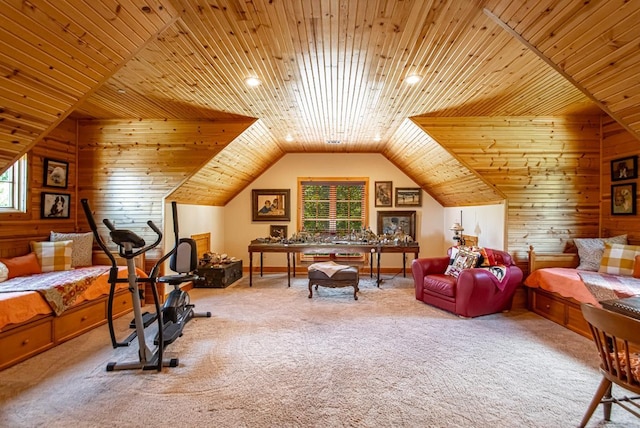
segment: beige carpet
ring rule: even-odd
[[[136,348],[111,349],[106,325],[10,369],[0,372],[0,427],[139,427],[143,426],[184,427],[576,427],[599,381],[595,349],[588,340],[524,310],[472,319],[462,319],[414,300],[412,281],[401,276],[385,281],[380,289],[366,276],[362,281],[358,302],[353,300],[351,288],[334,289],[322,288],[309,300],[305,279],[296,278],[288,289],[285,275],[274,274],[254,279],[254,287],[249,289],[247,277],[227,289],[195,289],[190,293],[199,310],[212,310],[213,318],[196,319],[187,326],[184,336],[167,349],[180,357],[180,367],[165,369],[162,373],[133,371],[105,372],[107,361],[135,359]],[[609,427],[640,426],[637,419],[616,407]],[[599,407],[589,426],[605,426]],[[130,317],[117,322],[124,337]]]

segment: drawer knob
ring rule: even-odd
[[[547,304],[546,307],[546,309],[550,309],[550,305]]]
[[[30,341],[29,339],[25,339],[22,343],[23,346],[28,344]]]
[[[86,321],[87,320],[87,316],[83,316],[81,319],[81,321]]]

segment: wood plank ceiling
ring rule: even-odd
[[[413,117],[439,119],[481,117],[594,115],[604,111],[635,135],[640,136],[640,58],[638,54],[640,2],[553,0],[174,0],[108,0],[0,0],[0,58],[0,168],[10,164],[68,116],[84,120],[132,120],[161,119],[231,121],[243,117],[256,118],[256,122],[171,194],[180,202],[223,205],[287,152],[369,152],[382,153],[445,206],[493,203],[505,197],[442,141],[435,141],[426,126],[417,127],[408,120]],[[263,83],[253,89],[244,84],[247,77],[258,77]],[[412,86],[403,80],[412,74],[423,78]],[[407,153],[426,161],[407,160]]]

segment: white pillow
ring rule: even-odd
[[[7,280],[8,278],[9,272],[7,266],[3,263],[0,262],[0,282],[3,282]]]
[[[75,267],[92,266],[93,232],[81,233],[60,233],[51,231],[50,236],[50,241],[54,242],[70,240],[72,241],[72,256],[71,265],[74,269]]]

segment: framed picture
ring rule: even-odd
[[[611,186],[611,211],[612,215],[636,215],[636,182],[630,183],[614,185]]]
[[[392,207],[392,181],[377,181],[374,183],[375,189],[375,207]]]
[[[377,233],[380,235],[394,235],[401,231],[411,236],[415,241],[416,237],[415,225],[416,223],[416,211],[378,211],[377,216]]]
[[[624,158],[616,159],[611,161],[611,181],[618,181],[638,178],[638,156],[632,156]]]
[[[290,221],[290,189],[254,189],[252,192],[252,221],[272,221],[276,220]]]
[[[43,166],[44,176],[43,182],[44,186],[50,187],[67,188],[68,178],[68,162],[45,158]]]
[[[397,207],[422,206],[422,189],[418,187],[419,188],[396,188],[395,193],[396,208]]]
[[[41,219],[51,219],[70,218],[70,206],[71,194],[41,192]]]
[[[288,237],[288,226],[286,225],[270,225],[270,237],[280,238],[285,239]]]

